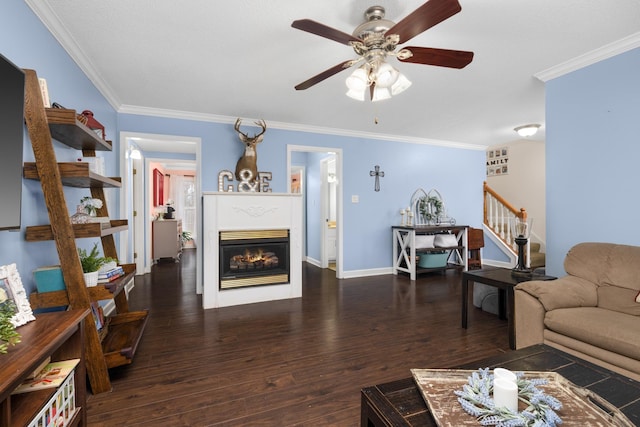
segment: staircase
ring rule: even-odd
[[[511,260],[517,260],[517,247],[509,225],[511,220],[517,218],[526,219],[527,213],[524,208],[517,209],[491,188],[484,182],[483,188],[484,198],[484,217],[483,219],[485,230],[492,234],[499,243],[498,246],[508,255]],[[532,242],[530,238],[525,248],[525,256],[526,260],[525,265],[531,269],[540,268],[545,266],[545,254],[541,250],[541,242]]]

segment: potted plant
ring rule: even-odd
[[[112,258],[101,256],[98,250],[98,245],[96,242],[89,253],[84,249],[78,248],[78,252],[85,279],[86,286],[95,286],[97,285],[99,270],[106,263],[114,261]]]
[[[80,201],[86,213],[91,216],[96,216],[97,209],[101,209],[103,205],[102,200],[86,196],[81,199]]]
[[[188,231],[183,231],[181,234],[180,238],[182,246],[184,247],[188,242],[193,240],[192,235],[192,233]]]
[[[9,299],[4,290],[0,287],[0,354],[6,353],[9,345],[14,345],[20,342],[20,335],[16,332],[16,328],[12,321],[12,319],[16,312],[15,305],[12,300]]]

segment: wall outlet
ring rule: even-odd
[[[357,195],[352,195],[351,198],[351,202],[354,203],[359,203],[359,196]]]

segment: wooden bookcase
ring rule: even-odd
[[[55,240],[66,290],[62,291],[42,293],[33,292],[29,297],[33,308],[43,308],[67,305],[75,309],[89,309],[93,301],[113,299],[118,313],[107,320],[106,334],[98,334],[92,315],[85,319],[85,350],[86,368],[92,392],[96,394],[111,390],[108,368],[131,363],[146,324],[148,310],[130,312],[124,287],[134,278],[135,264],[123,264],[126,275],[111,283],[90,288],[86,287],[76,245],[76,238],[99,237],[105,257],[118,258],[114,234],[128,229],[127,220],[111,220],[107,223],[72,224],[65,199],[63,186],[89,188],[92,197],[103,200],[103,207],[97,210],[97,216],[109,217],[103,188],[120,188],[120,178],[105,177],[90,171],[88,163],[57,163],[52,138],[72,148],[81,150],[85,157],[95,156],[95,151],[107,151],[112,149],[112,142],[104,140],[77,119],[77,111],[68,109],[45,109],[42,100],[36,71],[25,69],[25,118],[35,157],[35,163],[24,163],[24,178],[40,181],[51,224],[26,227],[25,237],[27,241]]]
[[[21,335],[21,342],[8,348],[8,354],[0,356],[2,367],[0,371],[0,427],[26,426],[55,392],[55,388],[15,395],[11,395],[15,388],[24,382],[29,374],[33,372],[49,357],[54,361],[73,359],[81,359],[75,370],[75,399],[78,410],[71,422],[70,426],[86,426],[86,392],[85,363],[82,350],[83,346],[84,319],[88,316],[89,310],[73,310],[64,312],[46,313],[37,316],[36,320],[20,327],[18,331]]]

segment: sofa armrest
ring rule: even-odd
[[[544,307],[538,299],[523,290],[521,290],[516,287],[514,291],[514,301],[515,307],[514,320],[516,345],[516,349],[522,348],[537,344],[543,343],[544,338],[543,334],[544,330],[544,319],[546,311]]]
[[[515,289],[524,292],[537,299],[543,305],[545,310],[549,311],[560,308],[585,307],[593,307],[597,306],[598,300],[597,290],[598,286],[590,281],[574,276],[566,276],[556,280],[546,281],[529,281],[518,284]]]

